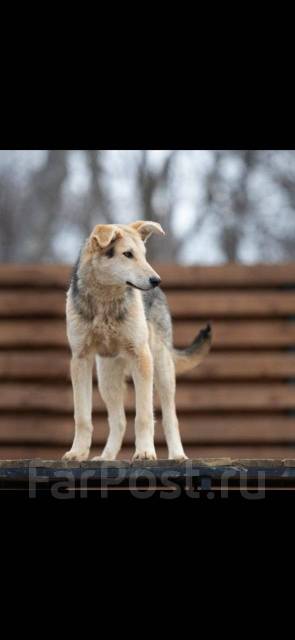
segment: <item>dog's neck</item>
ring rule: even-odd
[[[78,269],[74,270],[71,285],[73,300],[76,309],[85,320],[92,321],[98,315],[102,313],[106,318],[107,315],[114,316],[120,320],[125,314],[127,306],[134,293],[132,289],[126,285],[106,285],[99,281],[92,265],[87,264],[80,264]]]

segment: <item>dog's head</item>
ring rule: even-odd
[[[159,285],[161,281],[159,276],[152,268],[146,260],[146,253],[145,242],[153,233],[165,234],[160,224],[150,221],[137,221],[128,225],[102,224],[97,225],[93,230],[87,243],[87,251],[88,257],[92,262],[98,281],[106,285],[128,285],[143,290],[148,290]]]

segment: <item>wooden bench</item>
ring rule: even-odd
[[[113,492],[127,491],[136,498],[143,497],[142,488],[146,491],[145,498],[152,497],[158,490],[158,497],[163,498],[170,492],[170,500],[185,495],[189,498],[205,497],[211,499],[216,497],[227,498],[232,489],[245,499],[264,499],[268,490],[295,489],[295,459],[259,459],[200,458],[179,463],[170,460],[142,461],[133,462],[120,460],[111,462],[98,462],[88,461],[80,463],[74,462],[67,463],[59,460],[51,461],[37,459],[29,460],[0,460],[0,493],[13,490],[23,497],[35,498],[45,493],[57,498],[91,497],[95,499],[111,497]]]
[[[207,320],[211,320],[213,331],[213,349],[200,367],[177,379],[177,407],[185,449],[190,457],[293,458],[295,451],[295,263],[277,265],[198,267],[183,267],[171,265],[154,265],[161,276],[173,316],[175,345],[187,346]],[[73,409],[69,370],[69,353],[65,330],[65,293],[70,275],[70,267],[57,265],[0,265],[0,458],[59,458],[71,444],[73,429]],[[95,389],[94,398],[94,436],[93,451],[96,455],[107,438],[107,425],[103,402]],[[133,388],[129,384],[126,399],[128,426],[121,458],[129,458],[132,454],[134,438],[133,434],[134,400]],[[160,419],[157,413],[156,440],[159,458],[167,456]],[[157,410],[159,405],[157,396],[154,404]]]

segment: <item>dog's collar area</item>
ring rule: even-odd
[[[127,285],[140,290],[145,291],[147,291],[151,288],[145,288],[147,289],[139,287],[128,281],[126,281],[126,283]]]

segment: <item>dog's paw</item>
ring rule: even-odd
[[[89,449],[85,450],[78,450],[72,449],[63,455],[62,460],[67,461],[79,461],[77,462],[85,461],[88,459],[89,453]]]
[[[133,461],[140,460],[156,460],[157,458],[156,453],[155,451],[151,449],[152,450],[145,450],[135,451],[135,452],[132,459]]]
[[[117,458],[116,457],[114,454],[113,456],[110,454],[106,454],[104,455],[96,456],[92,458],[91,457],[91,461],[113,461]]]
[[[183,453],[180,454],[176,453],[177,454],[170,453],[168,459],[177,462],[185,462],[183,461],[190,459]]]

